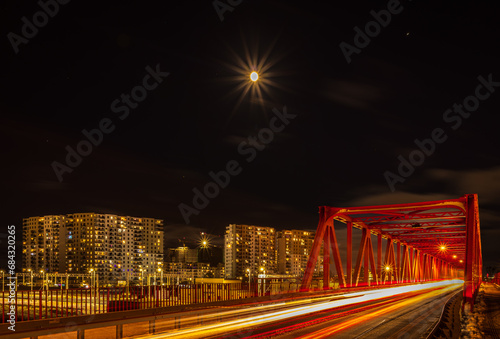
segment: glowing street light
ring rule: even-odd
[[[447,250],[447,245],[445,243],[441,243],[440,245],[439,243],[439,252],[446,252]]]
[[[163,272],[161,268],[158,268],[158,270],[160,273],[161,279],[160,277],[161,284],[159,285],[163,285]]]
[[[40,272],[42,275],[42,291],[45,287],[45,277],[44,273],[45,273],[42,269]]]
[[[210,239],[208,235],[202,231],[201,236],[199,239],[199,247],[202,249],[209,249],[210,245]]]
[[[250,75],[250,79],[254,82],[258,80],[259,76],[257,72],[253,71]]]
[[[260,271],[262,272],[264,279],[265,277],[265,268],[264,267],[260,267]]]
[[[250,268],[246,268],[248,269],[246,271],[248,272],[249,280],[248,279],[249,287],[249,295],[251,291],[250,285],[251,283],[251,272]]]
[[[33,273],[31,269],[28,269],[28,272],[30,272],[30,281],[31,291],[33,291]]]
[[[391,270],[391,266],[389,265],[385,265],[384,268],[385,272],[386,272],[384,281],[390,280],[389,279],[388,280],[389,276]]]

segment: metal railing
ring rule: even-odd
[[[183,285],[173,285],[161,286],[157,285],[145,286],[103,287],[95,289],[90,288],[41,290],[29,291],[17,290],[15,300],[15,314],[16,322],[73,316],[89,315],[120,311],[145,309],[232,300],[261,296],[282,294],[300,291],[300,282],[264,280],[260,279],[254,283],[210,283]],[[11,305],[8,301],[9,291],[2,291],[0,301],[2,313],[1,322],[5,323],[10,317],[9,313]],[[317,288],[323,288],[319,282]]]

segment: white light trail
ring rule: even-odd
[[[338,307],[376,300],[392,296],[439,287],[446,287],[444,286],[454,287],[463,284],[463,280],[448,280],[438,282],[387,288],[349,293],[341,295],[349,298],[343,299],[338,299],[331,301],[322,302],[314,305],[300,306],[295,308],[254,316],[192,328],[177,331],[169,333],[154,335],[150,335],[140,338],[154,338],[158,339],[162,338],[185,337],[190,334],[192,335],[197,332],[210,331],[222,333],[240,329],[243,326],[248,327],[250,326],[261,325],[272,322],[308,314]],[[254,310],[267,307],[276,305],[267,305],[252,308]]]

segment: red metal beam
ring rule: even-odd
[[[341,285],[344,279],[340,257],[337,253],[338,246],[334,228],[334,219],[347,224],[347,272],[346,286],[358,286],[361,268],[363,265],[366,273],[363,279],[367,282],[370,266],[375,282],[383,280],[382,265],[389,265],[391,269],[391,281],[422,281],[447,277],[456,277],[460,269],[465,266],[466,281],[464,295],[466,303],[472,304],[480,282],[482,261],[477,195],[466,195],[457,199],[405,204],[355,207],[346,208],[320,207],[320,216],[315,239],[302,284],[302,289],[307,289],[310,284],[319,252],[323,242],[326,248],[324,259],[324,283],[328,284],[330,274],[329,269],[330,254],[333,257]],[[362,240],[359,248],[354,273],[352,277],[352,226],[363,231]],[[370,232],[377,236],[377,263],[376,267]],[[384,263],[382,261],[382,237],[387,240]],[[438,249],[444,245],[446,250]]]
[[[333,220],[332,219],[332,224],[330,228],[330,243],[332,248],[332,254],[334,261],[338,278],[341,287],[345,287],[346,285],[342,264],[342,262],[340,256],[339,247],[337,241],[336,235],[335,233]]]
[[[347,274],[347,285],[348,287],[352,287],[352,222],[348,220],[347,225],[347,262],[346,266]]]
[[[366,247],[366,241],[368,234],[367,229],[363,227],[362,233],[362,237],[357,257],[354,275],[354,286],[358,286],[360,271],[361,267],[361,263],[364,256],[364,251]]]

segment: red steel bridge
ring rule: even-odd
[[[330,257],[333,259],[341,287],[351,287],[387,284],[403,284],[446,279],[464,279],[463,298],[463,307],[472,307],[481,282],[482,265],[480,229],[477,194],[468,194],[456,199],[404,204],[342,208],[323,206],[319,208],[320,217],[318,227],[302,284],[302,290],[309,289],[317,260],[323,247],[323,286],[328,286],[330,279]],[[346,275],[343,268],[333,221],[343,222],[347,227],[347,250]],[[352,249],[352,227],[362,230],[362,235],[353,272]],[[377,256],[373,251],[372,238],[377,240]],[[382,238],[387,244],[382,258]]]

